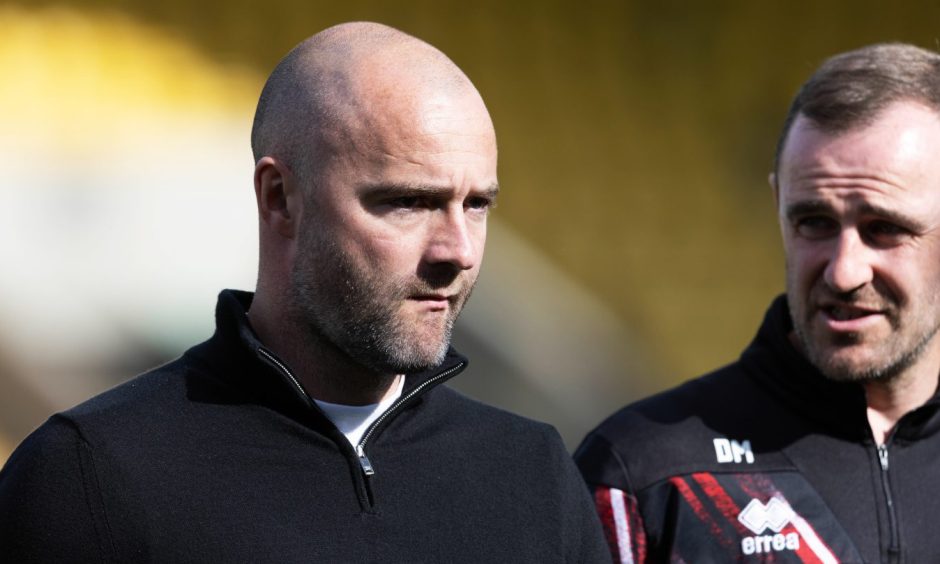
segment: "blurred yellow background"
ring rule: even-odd
[[[263,79],[283,54],[306,36],[338,22],[359,19],[380,21],[425,39],[447,53],[476,83],[491,111],[499,137],[501,194],[480,286],[457,331],[456,344],[476,362],[454,384],[473,395],[558,425],[570,447],[615,407],[733,360],[749,340],[772,297],[784,289],[783,262],[767,178],[779,126],[795,89],[827,55],[873,42],[899,40],[937,48],[940,5],[922,1],[893,6],[873,1],[793,2],[468,1],[164,0],[10,1],[0,1],[0,194],[0,460],[45,417],[179,353],[210,334],[214,297],[221,287],[253,288],[257,252],[248,133]]]

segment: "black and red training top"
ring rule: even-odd
[[[574,456],[590,486],[616,562],[940,562],[940,395],[903,417],[884,446],[876,445],[867,420],[865,394],[860,384],[828,381],[794,348],[788,337],[792,327],[785,296],[773,302],[757,335],[738,361],[686,384],[621,409],[588,435]]]

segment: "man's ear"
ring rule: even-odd
[[[772,190],[773,195],[774,199],[775,208],[779,209],[779,195],[778,178],[776,172],[770,172],[768,176],[768,181]]]
[[[286,238],[294,238],[297,232],[302,204],[299,191],[295,179],[284,163],[270,156],[264,156],[257,162],[254,174],[254,184],[258,211],[261,222],[265,224],[273,231]]]

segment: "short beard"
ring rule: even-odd
[[[926,350],[940,329],[940,325],[936,325],[922,336],[915,346],[903,351],[892,350],[884,364],[861,367],[853,367],[844,363],[834,362],[832,357],[825,354],[822,348],[815,346],[814,341],[803,329],[813,321],[806,318],[802,323],[793,322],[793,330],[805,356],[824,376],[833,381],[866,383],[871,382],[888,382],[894,379],[915,363]],[[841,344],[847,346],[858,343],[861,336],[853,333],[845,334]],[[889,320],[895,332],[901,330],[900,321],[895,317]],[[790,315],[793,320],[797,320],[798,312],[790,305]]]
[[[860,383],[877,382],[888,382],[894,379],[917,361],[925,351],[936,334],[939,328],[935,328],[931,333],[926,334],[916,346],[891,359],[885,365],[869,366],[859,369],[840,363],[832,363],[832,358],[825,355],[815,347],[799,326],[794,326],[794,331],[809,361],[828,379],[839,382],[856,382]]]
[[[346,295],[339,301],[344,305],[334,304],[335,315],[326,315],[322,318],[308,317],[307,321],[313,331],[327,338],[346,355],[375,372],[390,374],[406,374],[420,372],[441,364],[445,358],[451,339],[455,316],[449,312],[442,331],[440,341],[430,351],[424,350],[414,338],[403,320],[396,316],[391,303],[379,303],[373,298],[374,292],[369,291],[371,285],[366,284],[354,289],[357,281],[347,278]],[[403,284],[396,282],[393,296],[405,296]],[[342,320],[339,314],[344,312]]]
[[[393,280],[360,270],[333,240],[325,240],[312,233],[302,242],[303,256],[299,256],[292,272],[291,297],[301,324],[308,328],[314,338],[327,341],[353,361],[379,374],[407,374],[420,372],[438,366],[444,361],[450,342],[454,323],[473,286],[460,291],[443,321],[439,339],[431,344],[422,339],[420,329],[398,315],[398,306],[411,295],[432,292],[448,286],[459,276],[459,271],[453,271],[441,280],[440,276],[430,280]]]

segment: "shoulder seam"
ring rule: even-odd
[[[627,491],[637,493],[626,462],[611,442],[607,438],[596,431],[592,431],[589,435],[594,437],[601,441],[603,441],[612,457],[616,462],[623,476]]]
[[[103,523],[104,529],[103,534],[99,533],[99,542],[109,547],[111,556],[116,555],[116,548],[114,544],[114,537],[108,517],[105,503],[101,494],[102,490],[94,460],[94,449],[89,440],[85,436],[80,427],[74,420],[61,414],[56,414],[52,418],[60,421],[71,428],[76,434],[78,441],[76,445],[79,465],[81,473],[81,481],[86,504],[93,527],[98,531],[99,523]],[[100,509],[100,519],[96,519],[95,504],[92,497],[96,497],[97,505]],[[114,559],[106,557],[102,549],[102,561],[109,561]],[[99,548],[104,548],[100,543]]]

